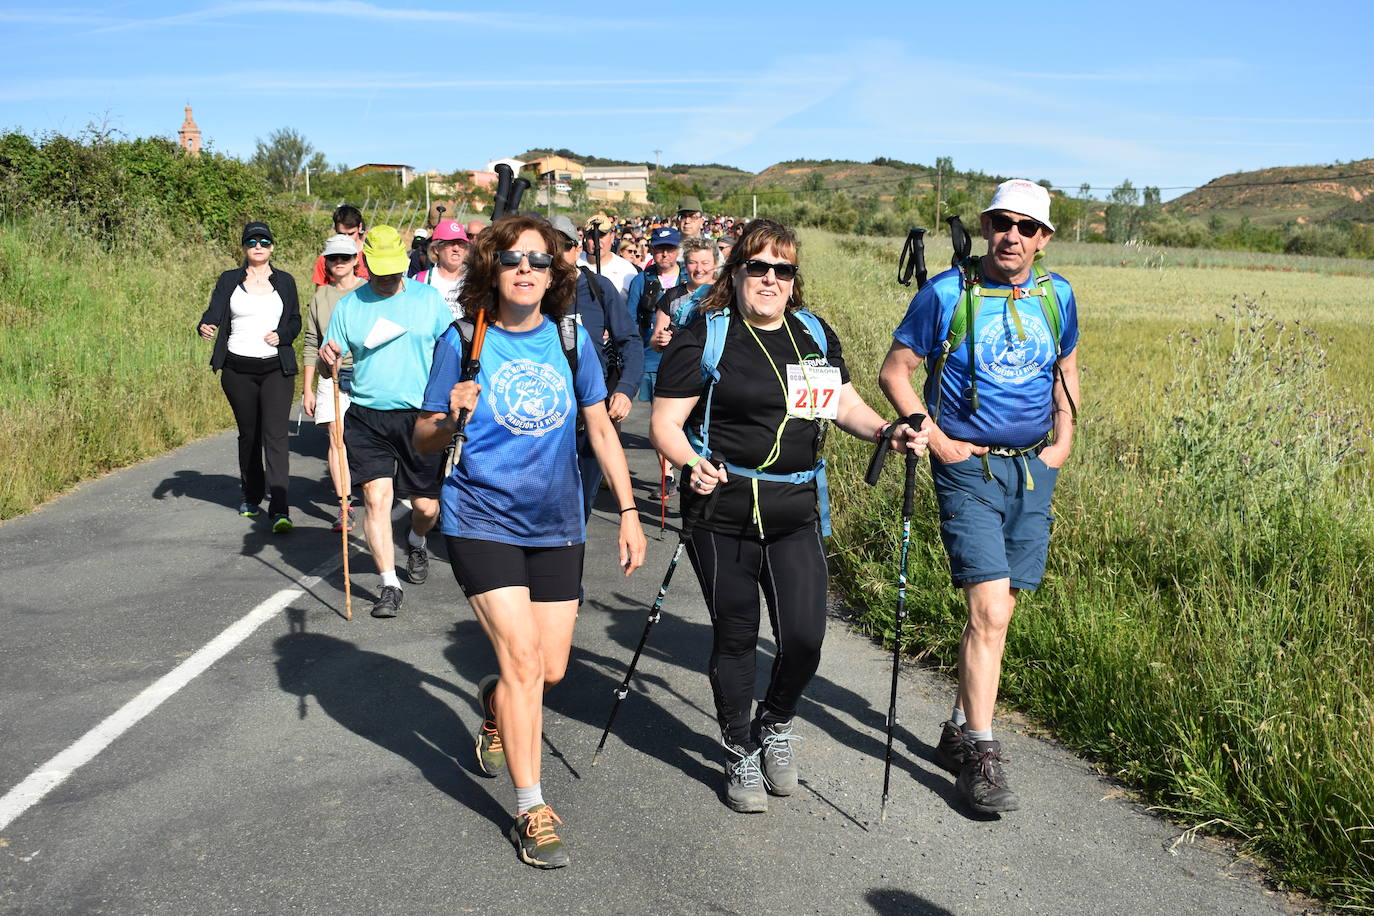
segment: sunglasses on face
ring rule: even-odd
[[[1008,232],[1015,225],[1022,237],[1029,238],[1034,238],[1043,227],[1036,220],[1028,219],[1016,220],[1006,214],[994,213],[989,216],[989,224],[995,232],[1002,233]]]
[[[260,246],[264,248],[269,248],[273,247],[273,243],[270,239],[256,238],[251,238],[244,242],[244,247],[249,248],[255,248]]]
[[[353,260],[354,255],[333,254],[325,256],[325,260],[328,265],[339,265]]]
[[[553,264],[553,256],[544,252],[528,252],[517,250],[502,250],[496,252],[497,260],[502,267],[519,267],[522,258],[527,260],[531,269],[536,270],[546,270]]]
[[[778,281],[790,281],[795,279],[799,269],[797,265],[788,263],[776,263],[755,259],[748,259],[742,263],[748,277],[762,278],[772,269]]]

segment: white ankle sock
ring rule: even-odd
[[[531,787],[515,787],[516,799],[516,816],[526,812],[533,806],[544,803],[542,792],[542,784],[538,782]]]
[[[393,569],[381,573],[381,586],[401,587],[396,571]]]
[[[967,720],[965,712],[959,707],[955,706],[952,711],[951,720],[957,728],[964,726]]]

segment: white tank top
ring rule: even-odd
[[[275,289],[265,294],[250,294],[240,285],[233,290],[230,302],[230,335],[228,341],[228,351],[234,355],[252,358],[264,358],[278,356],[277,348],[265,342],[265,335],[276,330],[281,320],[283,304],[279,294]]]

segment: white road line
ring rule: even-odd
[[[116,739],[242,642],[265,622],[278,614],[325,576],[341,565],[341,560],[336,558],[297,580],[298,585],[278,592],[256,607],[71,745],[46,762],[0,799],[0,830],[4,829],[18,817],[64,781],[79,768],[93,759]]]

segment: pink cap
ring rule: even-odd
[[[441,221],[432,234],[431,241],[446,241],[457,240],[468,241],[468,235],[462,224],[455,220]]]

